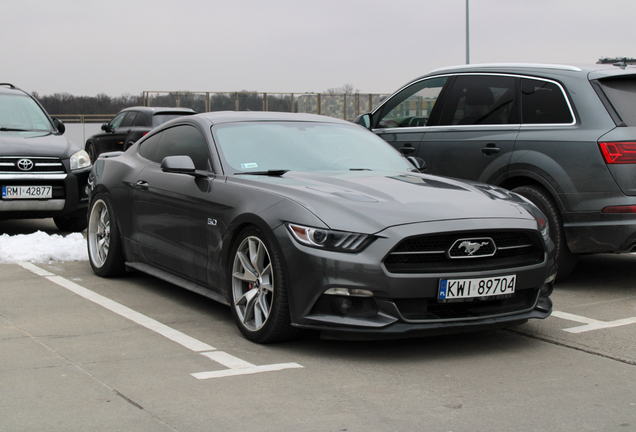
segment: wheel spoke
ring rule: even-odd
[[[258,294],[258,290],[249,290],[241,297],[237,303],[238,306],[242,306],[244,309],[242,320],[245,325],[248,326],[250,322],[254,319],[255,315],[255,307],[257,302]]]
[[[271,293],[274,289],[273,285],[272,270],[271,263],[266,267],[261,274],[261,281],[262,279],[261,288]]]
[[[108,251],[109,247],[107,240],[108,239],[103,238],[98,241],[97,249],[99,256],[99,258],[103,261],[105,261],[108,255]]]
[[[258,273],[256,269],[252,265],[250,261],[242,251],[237,252],[237,257],[240,261],[242,273],[237,271],[234,272],[234,277],[243,281],[252,282],[256,281],[258,277]]]

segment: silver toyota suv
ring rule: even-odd
[[[560,280],[574,269],[579,254],[610,252],[630,252],[636,250],[636,67],[619,63],[614,65],[568,66],[558,65],[510,64],[471,65],[439,69],[411,81],[385,100],[370,113],[359,116],[356,122],[370,129],[405,154],[425,159],[428,173],[478,181],[500,186],[518,193],[536,204],[547,217],[557,252]]]
[[[87,179],[92,166],[88,154],[63,136],[65,128],[62,122],[49,116],[39,102],[30,95],[10,84],[0,83],[0,188],[2,195],[0,201],[0,220],[30,218],[53,218],[55,224],[62,231],[83,231],[87,225],[86,213],[88,204]]]

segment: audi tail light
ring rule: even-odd
[[[636,142],[600,142],[599,146],[604,159],[607,164],[636,164]]]

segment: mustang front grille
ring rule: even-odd
[[[504,268],[528,266],[544,262],[544,252],[541,240],[534,232],[506,231],[482,231],[445,234],[425,235],[407,238],[402,241],[385,257],[384,264],[387,270],[392,273],[429,273],[492,270]]]

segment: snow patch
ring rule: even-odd
[[[31,234],[21,234],[11,236],[7,234],[0,235],[0,264],[7,264],[19,262],[40,262],[38,263],[61,261],[84,261],[88,260],[88,256],[86,240],[81,233],[74,233],[64,236],[54,234],[50,235],[42,231],[38,231]]]

